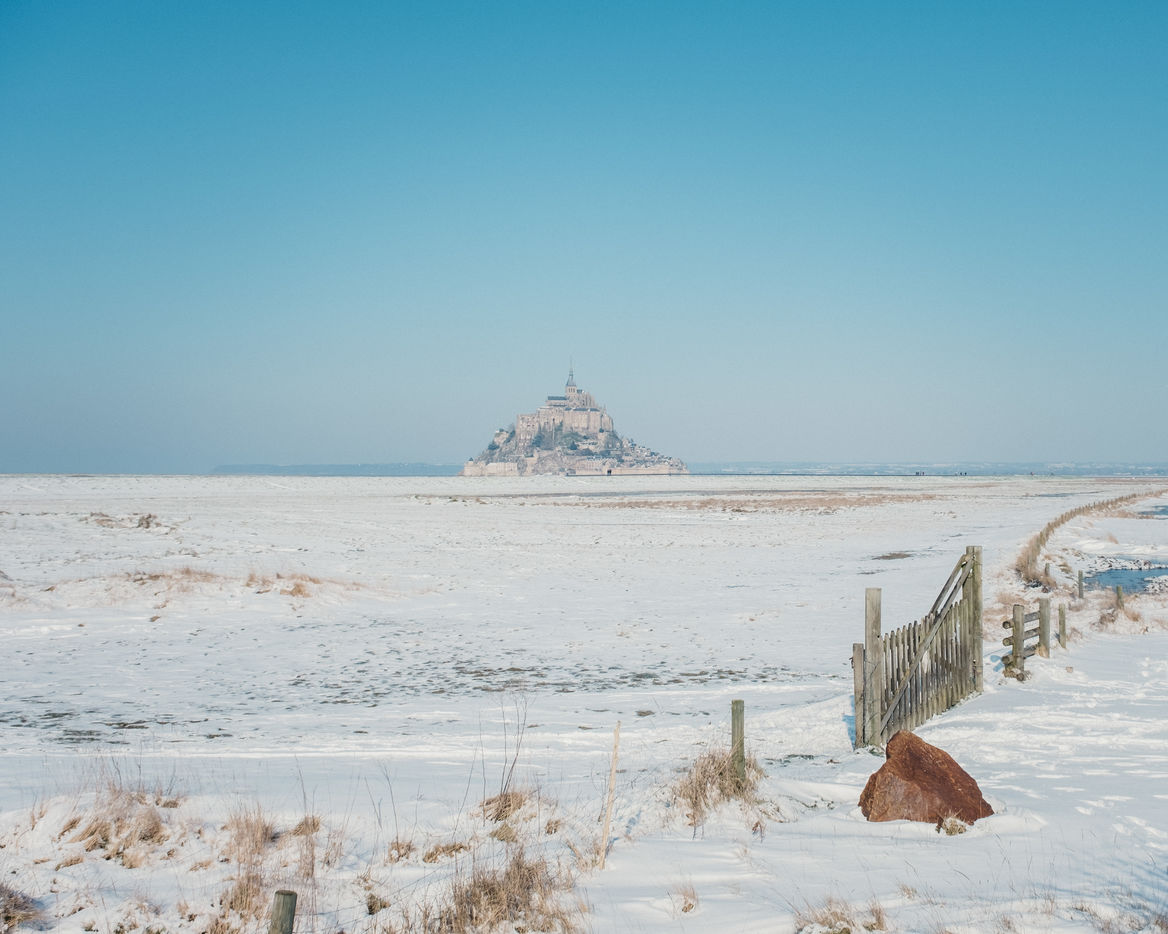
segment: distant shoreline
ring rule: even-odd
[[[877,462],[852,463],[814,462],[689,462],[690,476],[1030,476],[1168,477],[1168,464],[1107,462],[1078,464],[1061,462],[969,462],[899,463]],[[214,467],[210,475],[342,477],[432,477],[456,476],[463,465],[417,463],[330,465],[227,465]]]
[[[1015,463],[993,462],[970,463],[952,462],[924,463],[736,462],[691,462],[689,476],[758,477],[768,476],[847,477],[994,477],[1035,476],[1052,477],[1153,478],[1168,477],[1168,463]],[[0,476],[161,476],[224,477],[233,476],[370,478],[457,477],[463,464],[437,464],[411,462],[386,464],[246,464],[217,466],[209,471],[138,472],[134,471],[0,471]]]

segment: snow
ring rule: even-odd
[[[207,930],[243,864],[230,858],[233,818],[258,807],[281,834],[260,857],[266,884],[299,891],[298,931],[381,930],[410,906],[432,901],[471,867],[505,859],[511,847],[478,805],[507,785],[528,791],[523,808],[506,822],[530,852],[573,873],[583,928],[598,931],[811,931],[880,924],[901,932],[1154,930],[1168,915],[1168,592],[1128,596],[1122,615],[1108,592],[1072,599],[1075,573],[1168,556],[1168,520],[1145,511],[1168,501],[1154,481],[1047,477],[900,477],[353,478],[0,476],[0,624],[6,659],[0,691],[0,870],[10,886],[36,899],[55,930]],[[882,587],[885,629],[922,615],[967,544],[984,546],[987,641],[1015,601],[1036,602],[1011,571],[1023,543],[1054,517],[1078,506],[1141,491],[1150,497],[1114,515],[1086,514],[1057,530],[1045,549],[1075,636],[1068,650],[1028,661],[1033,678],[1022,683],[1001,677],[1000,645],[986,641],[986,692],[920,727],[919,735],[949,752],[974,776],[997,813],[953,837],[926,825],[866,823],[855,802],[880,758],[851,748],[851,644],[862,637],[864,588]],[[746,700],[748,748],[767,772],[755,803],[725,805],[696,828],[688,825],[670,789],[702,751],[728,741],[730,699]],[[156,807],[165,841],[130,844],[131,858],[104,859],[61,828],[113,805],[98,799],[110,785],[147,792],[123,808]],[[615,724],[622,726],[612,839],[603,871],[590,861],[599,839]],[[441,843],[466,843],[465,852],[426,863],[421,857]],[[321,817],[321,830],[306,837],[289,832],[306,813]],[[404,859],[387,858],[394,840],[415,845]],[[391,906],[369,915],[370,892]]]

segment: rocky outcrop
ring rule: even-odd
[[[461,473],[465,476],[519,476],[543,474],[589,476],[645,474],[687,474],[689,469],[679,459],[662,455],[617,434],[606,409],[599,405],[591,394],[576,387],[574,375],[570,372],[563,395],[549,395],[546,402],[536,412],[518,415],[515,424],[508,429],[500,429],[483,453],[466,463]]]
[[[995,813],[982,795],[976,781],[946,752],[923,741],[910,732],[900,730],[887,742],[885,763],[869,779],[859,799],[861,811],[869,821],[907,820],[936,823],[952,816],[968,824]]]

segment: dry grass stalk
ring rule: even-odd
[[[704,822],[709,813],[726,801],[738,800],[753,804],[758,785],[765,773],[754,756],[746,756],[746,779],[742,782],[736,773],[731,751],[727,749],[716,749],[704,752],[674,786],[673,796],[683,807],[687,823],[695,828]]]
[[[388,847],[386,861],[389,863],[397,863],[409,858],[413,854],[415,847],[413,841],[399,838],[391,842]]]
[[[851,934],[853,929],[864,930],[854,917],[854,912],[848,904],[835,897],[828,897],[821,905],[815,906],[807,905],[795,914],[795,930],[800,932],[812,927],[827,934]]]
[[[969,830],[969,825],[954,815],[950,815],[938,820],[936,827],[938,834],[943,833],[950,836],[962,834]]]
[[[687,881],[673,887],[669,892],[675,915],[687,914],[695,910],[699,906],[700,901],[695,888],[692,883]]]
[[[468,844],[460,841],[452,841],[444,844],[436,844],[429,849],[423,856],[423,862],[428,864],[437,863],[440,859],[452,856],[465,851],[470,848]]]
[[[869,904],[865,913],[835,897],[828,897],[821,905],[815,906],[807,905],[795,914],[795,928],[797,932],[814,930],[818,934],[851,934],[855,932],[884,931],[888,929],[888,918],[883,906],[873,899]]]
[[[4,883],[0,882],[0,930],[8,932],[23,924],[38,923],[42,920],[43,914],[41,908],[34,899]]]
[[[118,860],[128,868],[138,868],[146,863],[150,845],[158,845],[167,839],[167,831],[154,801],[161,800],[161,794],[149,795],[141,791],[129,791],[111,781],[95,798],[92,812],[87,822],[77,815],[71,816],[63,826],[58,839],[75,830],[69,842],[80,843],[85,852],[104,851],[104,858]],[[62,868],[82,862],[80,858],[69,857],[59,863]]]
[[[238,810],[228,821],[224,828],[228,833],[227,844],[221,852],[221,858],[235,864],[237,870],[232,884],[220,899],[220,915],[213,920],[209,930],[218,934],[230,934],[248,925],[238,923],[259,920],[265,907],[267,895],[267,882],[263,870],[264,857],[267,850],[279,837],[273,825],[266,819],[258,806]]]
[[[232,862],[240,865],[259,861],[268,846],[275,842],[278,836],[274,826],[263,814],[258,805],[237,811],[228,821],[224,829],[229,832],[228,846],[222,855]]]
[[[529,798],[529,793],[524,790],[508,790],[483,801],[480,805],[483,814],[487,819],[497,823],[505,820],[518,811],[526,804]]]
[[[433,927],[426,929],[445,934],[467,934],[491,930],[505,922],[526,930],[573,932],[579,929],[580,906],[565,907],[562,903],[563,895],[572,888],[572,880],[554,871],[544,859],[529,859],[521,847],[512,847],[506,863],[500,868],[475,867],[468,878],[457,879],[436,909]]]
[[[288,833],[293,836],[310,836],[319,831],[321,824],[320,817],[313,815],[305,815]]]

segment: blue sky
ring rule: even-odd
[[[201,472],[223,463],[459,462],[483,449],[491,433],[562,385],[571,357],[579,384],[607,404],[621,433],[690,460],[1167,461],[1168,196],[1168,3],[333,3],[1,2],[0,9],[0,471]]]

